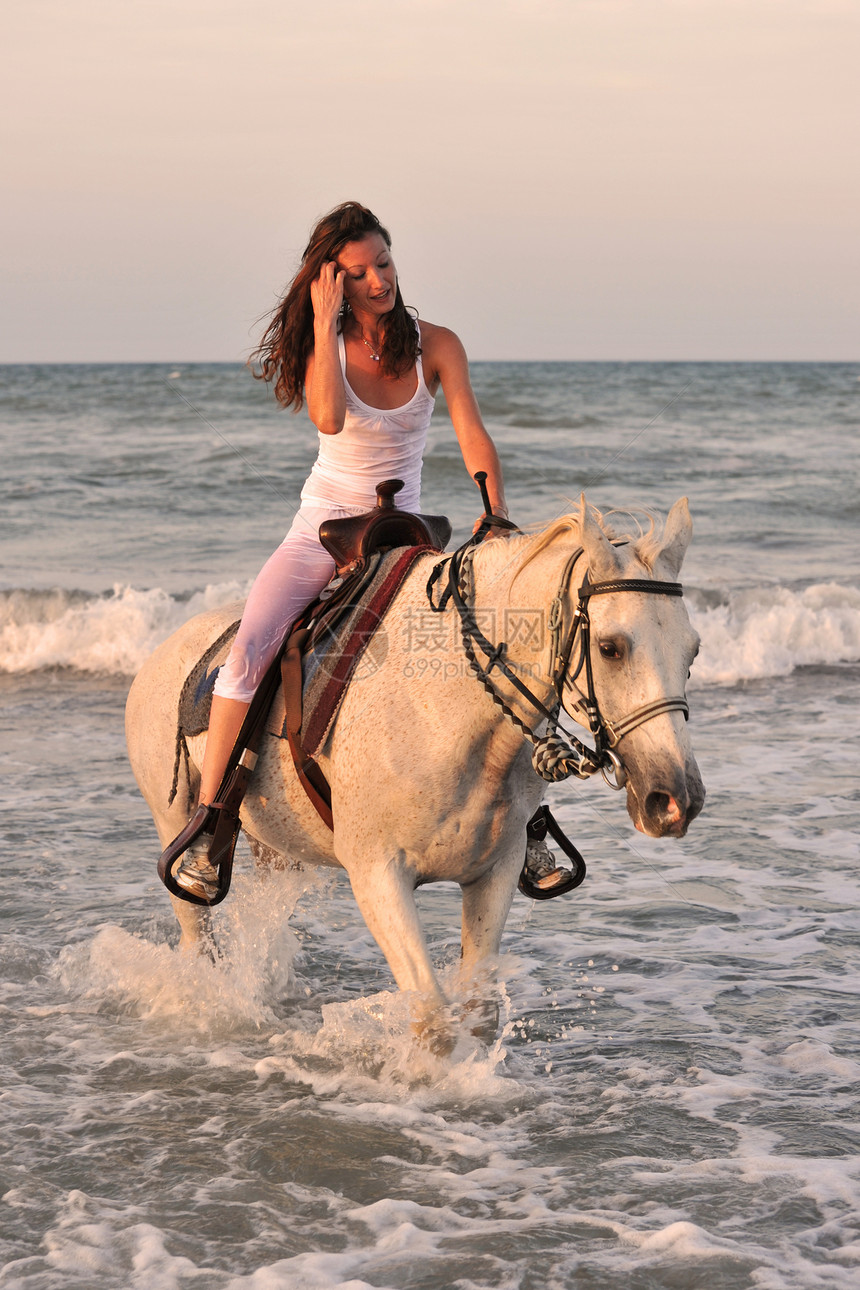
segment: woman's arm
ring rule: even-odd
[[[346,410],[345,393],[338,349],[337,323],[343,300],[343,288],[344,270],[338,270],[334,260],[324,264],[319,277],[311,284],[311,297],[314,310],[314,349],[306,366],[305,389],[308,411],[311,419],[322,434],[338,434],[343,428]]]
[[[457,336],[446,328],[422,324],[422,356],[429,375],[439,378],[467,470],[472,478],[477,471],[485,471],[487,475],[487,487],[494,514],[508,517],[501,466],[495,446],[483,423],[479,407],[470,382],[468,362],[464,347]]]

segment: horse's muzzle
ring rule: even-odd
[[[650,788],[643,801],[639,800],[632,786],[628,784],[628,810],[637,829],[652,837],[683,837],[692,822],[701,811],[705,800],[705,790],[697,767],[694,761],[686,770],[664,778],[663,783]]]

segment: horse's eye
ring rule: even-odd
[[[601,657],[610,660],[617,660],[621,658],[621,653],[614,641],[608,640],[601,640],[598,646]]]

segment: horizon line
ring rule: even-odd
[[[561,365],[580,364],[710,364],[714,365],[763,364],[823,364],[860,365],[860,357],[846,358],[703,358],[493,358],[470,358],[468,364],[557,364]],[[77,366],[144,366],[161,367],[224,366],[246,367],[247,361],[240,359],[147,359],[0,359],[0,367]]]

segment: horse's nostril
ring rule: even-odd
[[[682,806],[672,794],[665,791],[654,791],[649,794],[646,800],[646,811],[650,817],[669,823],[679,822],[683,817],[687,805]]]

